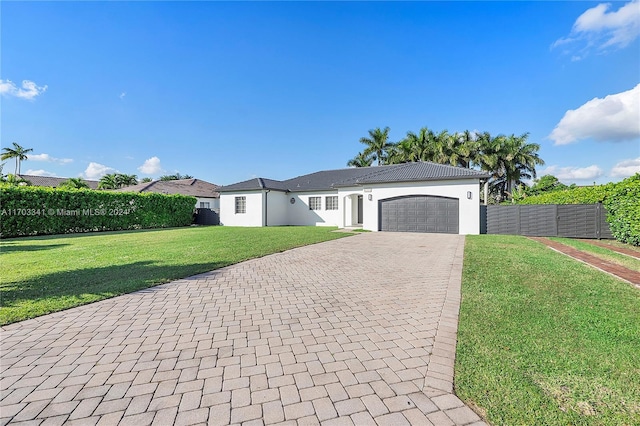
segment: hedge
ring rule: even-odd
[[[517,204],[593,204],[602,202],[608,211],[607,220],[613,235],[619,241],[634,245],[640,246],[640,173],[637,174],[617,183],[609,183],[602,185],[587,187],[580,187],[564,190],[554,191],[539,195],[524,198]]]
[[[21,236],[123,230],[186,226],[191,225],[196,198],[190,196],[149,193],[131,193],[77,189],[67,189],[40,187],[20,187],[5,185],[0,188],[0,238]]]

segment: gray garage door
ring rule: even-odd
[[[459,199],[431,196],[404,196],[379,201],[379,229],[383,231],[410,232],[444,233],[459,234]]]

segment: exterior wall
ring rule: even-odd
[[[197,199],[195,206],[196,208],[200,208],[200,202],[209,202],[210,204],[210,209],[219,210],[220,206],[220,199],[216,198],[200,197],[196,197]]]
[[[459,199],[459,233],[463,235],[468,234],[480,234],[480,208],[479,195],[480,187],[478,179],[466,179],[464,180],[455,180],[424,182],[415,184],[407,183],[380,184],[373,186],[366,186],[360,190],[364,198],[363,203],[363,230],[378,231],[378,200],[407,195],[429,195],[455,198]],[[471,192],[471,199],[467,199],[467,192]],[[368,194],[372,194],[372,201],[368,199]]]
[[[290,225],[288,213],[289,205],[289,194],[284,192],[272,190],[266,193],[265,201],[267,205],[267,211],[266,226],[277,226]]]
[[[294,193],[286,193],[278,191],[253,191],[229,193],[222,193],[220,199],[220,224],[228,226],[265,226],[265,202],[268,210],[266,216],[268,226],[292,225],[321,226],[336,226],[341,228],[355,225],[357,221],[357,195],[363,195],[363,230],[378,231],[378,200],[407,195],[428,195],[455,198],[459,199],[459,234],[480,234],[480,208],[479,197],[480,187],[478,179],[465,179],[416,183],[416,184],[405,183],[379,184],[372,186],[345,188],[333,191]],[[235,214],[235,196],[246,196],[246,214]],[[322,200],[322,210],[310,210],[308,202],[310,196],[320,196]],[[326,196],[338,195],[338,210],[326,210]],[[471,192],[471,199],[467,198],[467,192]],[[291,198],[295,200],[294,204],[289,203]],[[370,194],[373,200],[367,199]]]
[[[228,193],[222,193],[220,197],[220,224],[227,226],[235,226],[258,227],[263,226],[264,212],[263,208],[264,196],[263,191],[252,191]],[[246,214],[235,214],[235,196],[246,196]]]
[[[338,210],[326,210],[326,196],[337,196],[339,191],[326,191],[322,192],[287,193],[287,213],[289,225],[322,226],[341,226],[341,219],[342,215],[340,201]],[[309,197],[317,196],[321,197],[321,210],[309,210]],[[295,198],[295,204],[289,203],[290,198]]]

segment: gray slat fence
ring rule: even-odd
[[[613,239],[609,226],[606,220],[607,213],[602,204],[583,205],[497,205],[481,206],[481,233],[548,237],[549,236],[598,239]]]
[[[203,208],[196,208],[194,223],[200,225],[220,225],[219,212],[213,209]]]

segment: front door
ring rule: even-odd
[[[363,196],[359,194],[357,204],[357,224],[362,224],[363,222]]]

